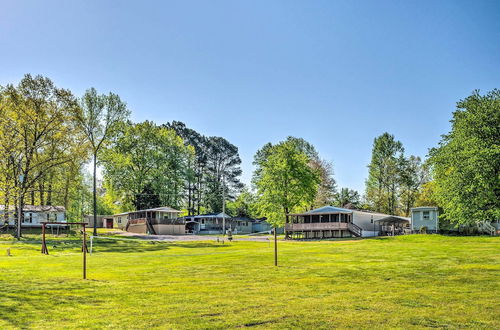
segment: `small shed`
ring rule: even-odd
[[[424,207],[417,207],[411,209],[411,226],[412,232],[417,232],[421,231],[425,226],[426,232],[433,233],[437,233],[439,230],[438,216],[439,216],[438,212],[438,208],[436,207],[422,206]]]
[[[96,227],[99,228],[113,228],[113,216],[111,215],[97,215],[96,220]],[[84,218],[84,222],[86,222],[87,223],[89,228],[92,228],[94,225],[94,219],[93,215],[85,215]]]

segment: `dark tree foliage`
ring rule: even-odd
[[[222,137],[207,137],[202,135],[194,130],[187,127],[184,123],[177,121],[171,123],[167,123],[165,126],[176,131],[177,134],[184,139],[186,145],[194,146],[195,152],[195,160],[190,166],[190,174],[186,183],[186,190],[188,209],[189,214],[202,213],[202,211],[211,212],[220,212],[222,209],[222,201],[223,189],[226,200],[233,200],[238,192],[242,189],[243,185],[239,178],[242,172],[240,167],[241,161],[238,151],[238,148]]]
[[[205,192],[206,196],[206,207],[212,212],[218,212],[222,211],[222,190],[224,190],[225,198],[229,200],[233,200],[238,192],[244,187],[239,178],[243,172],[240,167],[241,163],[237,147],[222,137],[208,137],[207,160],[207,164],[206,171],[209,183]]]
[[[207,160],[206,152],[207,148],[207,138],[194,130],[189,128],[183,123],[179,121],[174,121],[163,126],[172,129],[183,139],[185,144],[192,146],[195,150],[195,161],[189,164],[188,174],[185,186],[187,199],[187,209],[189,215],[200,213],[202,204],[202,199],[204,183],[204,177]]]
[[[141,210],[159,207],[163,206],[160,196],[153,188],[149,183],[143,190],[140,194],[135,194],[134,205],[137,210]]]

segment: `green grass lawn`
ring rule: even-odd
[[[39,237],[28,237],[25,242],[15,243],[5,236],[1,237],[0,250],[0,329],[21,328],[196,328],[220,328],[243,327],[268,328],[324,328],[341,327],[372,328],[376,327],[399,328],[442,327],[500,328],[500,239],[492,237],[453,237],[414,235],[390,238],[343,241],[301,242],[280,241],[280,267],[273,267],[273,249],[265,242],[235,242],[223,245],[212,242],[157,243],[126,241],[100,241],[95,243],[93,255],[88,257],[89,280],[81,280],[82,257],[76,238],[50,238],[50,255],[40,255]],[[10,247],[12,256],[7,258],[6,249]]]

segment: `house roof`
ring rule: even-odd
[[[121,216],[129,214],[131,212],[122,212],[124,213],[115,214],[111,215],[114,217],[115,216]]]
[[[192,218],[196,219],[207,218],[230,218],[232,217],[222,212],[219,213],[213,213],[205,214],[190,216],[186,216],[186,218]]]
[[[253,222],[257,222],[257,219],[255,219],[248,217],[233,217],[230,219],[237,221],[242,221]]]
[[[65,212],[66,210],[64,206],[41,205],[24,205],[23,210],[23,212]],[[3,211],[5,207],[4,205],[0,205],[0,211]],[[9,210],[13,210],[16,208],[13,206],[9,206]]]
[[[306,213],[292,214],[288,214],[291,215],[296,216],[313,215],[330,214],[337,213],[352,214],[353,212],[354,211],[348,209],[330,206],[324,206],[319,208],[305,212]]]
[[[431,206],[420,206],[422,207],[417,207],[411,208],[411,211],[416,210],[437,210],[438,208],[439,207]]]
[[[376,222],[395,223],[400,223],[405,222],[409,223],[411,219],[406,217],[396,216],[391,215],[381,219],[377,220],[374,221]]]
[[[182,211],[176,210],[170,207],[166,206],[162,207],[161,207],[146,209],[140,210],[128,212],[126,213],[132,213],[148,211],[148,212],[153,211],[158,211],[176,213],[182,213]]]

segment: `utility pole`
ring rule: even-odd
[[[22,213],[22,206],[21,193],[22,195],[21,188],[22,190],[21,185],[19,191],[18,203],[17,222],[17,231],[16,235],[18,240],[20,240],[21,236],[21,231]]]
[[[21,165],[22,157],[19,161],[19,166],[18,164],[19,172],[19,177],[18,175],[19,181],[19,191],[18,202],[17,223],[17,233],[16,235],[18,240],[22,239],[21,238],[21,234],[22,216],[22,198],[22,194],[24,179],[24,175],[20,172],[22,172],[22,167]]]
[[[97,198],[96,193],[97,195],[96,188],[96,168],[97,156],[97,152],[94,152],[93,161],[93,236],[97,236]]]
[[[84,222],[82,226],[83,230],[82,251],[83,253],[83,279],[86,279],[87,277],[87,267],[86,254],[87,250],[86,241],[86,226]]]

